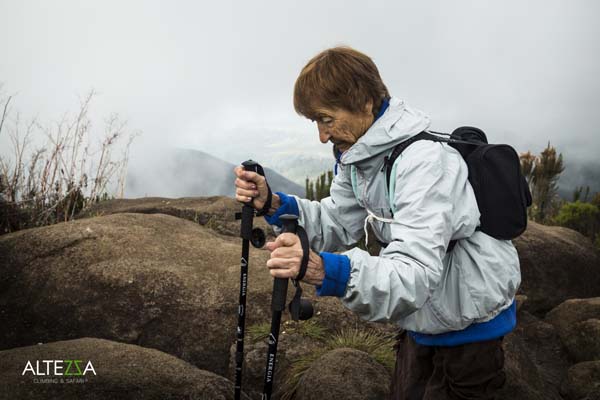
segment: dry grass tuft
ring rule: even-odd
[[[34,119],[25,124],[21,120],[18,112],[13,113],[10,107],[13,96],[2,97],[0,85],[0,137],[7,135],[13,154],[0,156],[0,234],[26,228],[46,225],[73,219],[80,212],[88,208],[94,203],[110,198],[123,196],[130,144],[137,134],[128,132],[124,121],[115,114],[106,120],[103,138],[97,146],[91,146],[92,122],[88,115],[91,102],[95,94],[93,90],[81,101],[78,113],[71,117],[66,115],[58,122],[49,126],[42,126]],[[42,148],[31,149],[33,137],[46,137],[46,143]],[[116,158],[113,153],[121,145],[121,152]]]
[[[342,348],[349,348],[359,350],[367,353],[372,356],[375,360],[387,368],[390,372],[394,370],[395,358],[393,348],[395,340],[393,335],[383,334],[371,329],[366,329],[353,328],[342,330],[326,340],[325,346],[306,354],[302,357],[293,361],[291,368],[288,372],[282,391],[281,400],[290,400],[294,399],[300,382],[304,374],[311,366],[314,362],[328,352],[335,349]]]

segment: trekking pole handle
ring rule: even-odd
[[[265,183],[267,187],[268,192],[266,201],[261,209],[257,209],[256,216],[262,216],[267,215],[271,207],[272,203],[272,191],[266,180],[265,172],[262,166],[258,163],[252,160],[248,160],[242,163],[244,170],[254,172],[263,177],[265,177]],[[243,204],[245,204],[252,207],[253,198],[247,202]]]
[[[242,165],[243,166],[245,171],[248,171],[255,172],[263,176],[264,176],[264,171],[262,167],[259,163],[250,159],[248,160],[243,162]]]
[[[297,216],[293,214],[284,214],[279,217],[279,219],[282,223],[282,233],[287,233],[287,232],[295,234],[297,233],[298,223],[298,216]]]
[[[262,176],[264,176],[264,171],[262,167],[259,163],[250,159],[248,160],[243,162],[242,165],[243,166],[245,171],[255,172],[256,173]],[[251,204],[253,200],[251,198],[251,200],[247,202],[247,204]]]
[[[289,279],[285,278],[275,278],[272,297],[272,307],[273,311],[283,311],[286,307],[286,302],[288,285]],[[296,234],[298,223],[298,216],[290,214],[285,214],[279,217],[279,218],[282,223],[282,233],[291,233]]]

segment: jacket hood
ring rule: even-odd
[[[382,116],[374,122],[364,135],[360,137],[352,147],[342,154],[341,159],[342,164],[353,164],[376,156],[382,153],[389,151],[399,143],[421,132],[430,126],[430,121],[429,117],[419,110],[409,107],[403,100],[393,97],[389,101],[389,106]]]

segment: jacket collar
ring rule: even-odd
[[[343,153],[340,160],[342,164],[354,164],[371,158],[386,152],[394,147],[399,143],[421,132],[429,127],[430,123],[429,117],[422,112],[406,105],[404,101],[394,97],[389,100],[389,106],[384,110],[383,114],[378,118],[374,122],[364,135],[360,137],[356,143],[349,149]]]

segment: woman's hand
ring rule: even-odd
[[[245,171],[242,165],[233,169],[236,176],[235,184],[236,188],[236,198],[239,202],[246,203],[252,200],[251,206],[260,211],[264,206],[267,200],[268,194],[268,189],[266,179],[265,177],[251,171]]]
[[[271,252],[271,257],[267,262],[267,266],[270,270],[270,274],[276,278],[288,278],[295,279],[299,273],[303,255],[303,251],[299,237],[291,233],[283,233],[278,236],[274,242],[268,242],[265,247]],[[317,286],[322,285],[325,273],[322,260],[320,256],[311,250],[310,250],[308,263],[306,272],[302,281]]]

